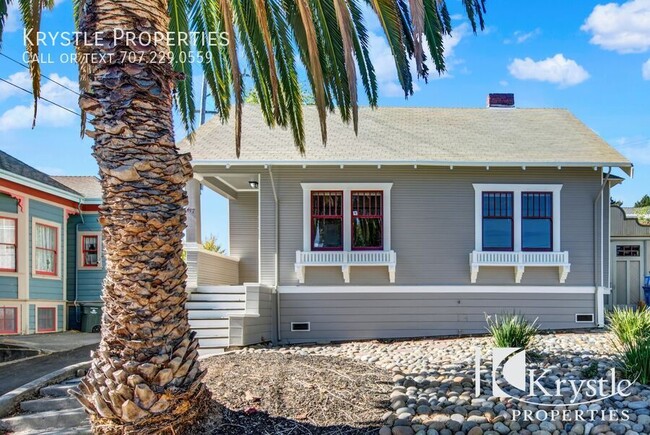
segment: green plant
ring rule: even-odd
[[[220,244],[217,239],[217,235],[211,234],[202,244],[203,248],[208,251],[215,252],[221,254],[225,254],[225,250]]]
[[[598,374],[598,364],[596,361],[592,361],[590,365],[587,367],[583,368],[582,373],[583,377],[588,378],[588,379],[595,378]]]
[[[620,308],[616,307],[607,314],[609,325],[608,329],[614,336],[614,346],[619,355],[618,365],[623,374],[631,380],[636,380],[644,385],[650,383],[650,311],[645,309]]]
[[[490,316],[486,314],[487,329],[492,336],[495,346],[500,347],[510,347],[527,348],[534,336],[538,333],[539,327],[537,323],[537,317],[531,324],[522,314],[512,313],[506,313],[499,315],[494,314],[494,319]]]

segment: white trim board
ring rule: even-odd
[[[460,285],[458,286],[278,286],[278,293],[283,294],[301,294],[324,293],[337,294],[360,293],[370,294],[379,293],[393,293],[397,294],[412,293],[490,293],[519,294],[541,293],[544,294],[595,294],[596,288],[592,286],[492,286]]]

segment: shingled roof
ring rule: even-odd
[[[92,199],[102,199],[102,193],[100,181],[97,177],[93,176],[51,176],[57,181],[82,194],[85,198]]]
[[[632,163],[568,111],[561,109],[530,109],[381,107],[375,110],[365,107],[359,109],[359,135],[355,136],[352,126],[342,123],[337,115],[328,116],[328,139],[326,147],[322,145],[317,112],[315,106],[304,106],[306,142],[306,155],[301,156],[294,146],[291,132],[282,128],[269,129],[265,124],[258,106],[248,105],[244,107],[241,158],[236,159],[234,143],[234,121],[223,124],[216,116],[198,129],[193,144],[186,138],[178,143],[182,151],[192,153],[194,164],[222,163],[241,164],[253,163],[292,164],[384,163],[389,164],[418,163],[434,165],[477,165],[510,166],[518,165],[543,166],[557,165],[570,166],[617,166],[630,170]]]
[[[56,180],[52,177],[32,167],[12,156],[0,150],[0,169],[31,180],[36,181],[54,188],[76,195],[81,195],[80,193]]]

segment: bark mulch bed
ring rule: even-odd
[[[209,371],[204,380],[212,393],[214,401],[210,418],[193,433],[235,435],[308,435],[325,434],[356,435],[376,433],[381,426],[381,418],[389,404],[387,400],[391,391],[391,376],[389,372],[368,364],[335,357],[286,355],[273,352],[258,353],[237,353],[206,359],[201,364]]]

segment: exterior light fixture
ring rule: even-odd
[[[258,189],[259,185],[258,181],[254,180],[250,180],[249,183],[250,187],[253,189]]]

